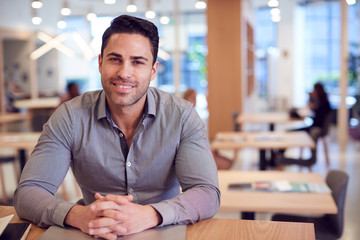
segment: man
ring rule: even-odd
[[[117,235],[127,235],[160,225],[175,224],[187,224],[211,217],[217,212],[220,201],[216,167],[210,150],[205,127],[191,104],[149,86],[150,81],[155,78],[157,67],[158,33],[155,25],[145,20],[125,15],[114,19],[111,25],[104,33],[101,51],[98,60],[103,90],[86,93],[65,103],[58,108],[44,126],[40,139],[23,171],[20,183],[16,190],[14,205],[19,216],[32,221],[40,226],[59,225],[69,225],[91,235],[115,240]],[[85,205],[77,205],[54,197],[70,166],[78,183],[82,190]],[[180,186],[183,191],[180,195]]]

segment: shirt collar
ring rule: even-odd
[[[107,111],[108,113],[106,103],[106,97],[105,92],[103,89],[100,94],[99,103],[98,103],[99,105],[97,114],[97,118],[98,120],[103,118],[107,117],[107,113],[106,115]]]
[[[147,91],[147,95],[145,104],[144,117],[144,118],[149,115],[156,116],[156,102],[155,97],[152,91],[150,86],[149,89]],[[103,89],[100,95],[99,108],[98,107],[97,119],[105,118],[106,117],[109,119],[111,119],[106,101],[106,95],[104,90]]]

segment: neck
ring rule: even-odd
[[[112,119],[114,122],[124,134],[126,136],[127,144],[128,142],[128,147],[130,147],[135,131],[143,115],[146,97],[142,98],[144,99],[141,99],[135,104],[131,106],[121,106],[121,107],[114,105],[108,104],[109,108],[110,115]]]

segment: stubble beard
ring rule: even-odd
[[[134,105],[140,101],[147,92],[149,85],[145,86],[145,85],[140,88],[137,88],[138,84],[134,81],[127,80],[115,78],[113,78],[108,80],[109,87],[107,91],[104,92],[109,92],[105,95],[108,95],[110,99],[116,106],[123,107],[128,107]],[[115,83],[130,83],[134,85],[135,87],[133,91],[135,92],[127,93],[118,93],[114,91],[111,90],[112,83]]]

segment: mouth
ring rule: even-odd
[[[136,86],[122,83],[113,83],[115,82],[112,83],[116,90],[121,93],[127,93],[131,91],[131,90],[135,88],[135,87]]]

